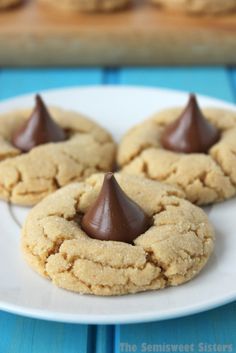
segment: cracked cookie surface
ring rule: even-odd
[[[214,247],[214,231],[205,213],[198,207],[183,199],[182,190],[160,183],[151,181],[140,177],[118,174],[116,178],[121,187],[129,197],[135,201],[148,215],[153,217],[153,225],[143,234],[136,238],[133,245],[121,242],[96,240],[87,236],[80,226],[81,217],[95,200],[99,193],[103,182],[103,174],[98,174],[90,177],[84,182],[71,184],[59,190],[45,199],[31,210],[23,227],[21,240],[22,250],[27,261],[32,268],[42,275],[50,279],[54,284],[67,290],[98,295],[119,295],[143,291],[160,289],[169,286],[175,286],[190,280],[204,267]]]
[[[130,130],[123,138],[120,144],[118,152],[118,163],[122,168],[122,172],[130,174],[139,175],[154,180],[160,181],[180,187],[185,193],[188,199],[192,202],[201,205],[222,201],[236,195],[236,112],[219,109],[203,109],[203,113],[208,120],[220,130],[221,134],[220,140],[209,150],[208,154],[185,154],[164,150],[160,143],[161,136],[165,127],[176,119],[181,114],[181,109],[176,108],[163,111]]]
[[[56,108],[51,108],[50,112],[54,120],[68,132],[69,138],[65,142],[44,144],[34,148],[28,153],[23,154],[10,143],[13,132],[30,116],[31,110],[20,110],[5,114],[0,116],[1,125],[0,126],[0,198],[17,204],[26,205],[33,205],[52,192],[63,186],[72,182],[83,180],[91,174],[102,171],[109,171],[112,169],[115,157],[115,145],[109,133],[92,121],[78,113],[63,110]]]
[[[223,13],[229,11],[236,10],[236,0],[223,0],[225,1],[219,0],[152,0],[153,3],[157,4],[170,9],[177,9],[185,12],[194,13],[206,13],[217,14]]]

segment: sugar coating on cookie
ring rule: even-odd
[[[115,145],[109,133],[94,122],[78,113],[67,111],[57,108],[51,108],[50,112],[54,120],[67,131],[69,137],[66,141],[55,143],[48,143],[33,148],[30,152],[23,154],[10,143],[13,132],[30,116],[31,110],[20,110],[5,114],[0,117],[1,121],[0,128],[0,198],[17,204],[26,205],[33,205],[52,192],[63,186],[72,182],[83,180],[90,175],[96,172],[108,171],[112,169],[115,156]]]
[[[56,8],[62,9],[70,11],[111,11],[123,8],[124,7],[131,1],[129,0],[59,0],[61,1],[55,0],[37,0],[39,1],[46,4],[54,6]]]
[[[27,262],[35,271],[51,280],[56,285],[65,289],[81,293],[88,293],[98,295],[119,295],[163,288],[169,286],[176,286],[192,279],[205,265],[214,247],[214,231],[205,213],[198,207],[183,199],[183,193],[175,187],[152,181],[139,177],[117,174],[116,179],[123,191],[145,211],[153,219],[153,223],[148,230],[136,238],[133,245],[116,241],[104,241],[91,238],[82,230],[80,224],[82,216],[95,201],[101,189],[103,178],[102,173],[90,177],[84,182],[72,184],[61,189],[46,198],[31,210],[23,227],[21,241],[22,249]]]
[[[163,111],[131,129],[123,138],[120,144],[118,152],[118,163],[122,168],[122,172],[142,176],[154,180],[165,182],[180,187],[185,193],[188,199],[192,202],[201,205],[217,202],[230,198],[236,194],[236,113],[232,111],[211,108],[202,110],[205,116],[220,131],[221,135],[220,140],[209,150],[208,154],[185,154],[172,152],[164,149],[160,143],[162,134],[166,126],[178,118],[182,109],[176,108]]]
[[[223,13],[229,11],[236,10],[236,0],[150,0],[154,3],[162,6],[169,9],[175,9],[191,13],[201,13],[218,14]]]

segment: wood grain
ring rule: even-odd
[[[35,1],[27,2],[23,6],[0,13],[0,65],[16,66],[84,65],[106,65],[110,66],[125,65],[147,65],[230,64],[236,63],[236,14],[217,17],[192,17],[181,14],[165,12],[152,5],[140,0],[136,0],[130,8],[116,13],[106,14],[71,13],[48,7]]]

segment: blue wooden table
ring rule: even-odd
[[[236,352],[236,302],[226,306],[200,314],[184,318],[154,323],[146,324],[115,326],[93,326],[56,323],[30,319],[6,313],[0,311],[0,353],[92,353],[153,352],[183,351],[200,352]],[[31,69],[5,69],[0,71],[0,98],[2,99],[16,95],[45,89],[69,86],[88,85],[106,85],[110,84],[123,85],[137,85],[154,86],[191,91],[223,99],[233,103],[236,99],[236,70],[229,68],[217,67],[215,68],[160,68],[108,69]]]

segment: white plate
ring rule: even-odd
[[[210,309],[229,302],[236,299],[236,268],[235,264],[236,248],[236,200],[233,199],[223,203],[207,209],[211,220],[214,223],[217,235],[215,252],[204,270],[192,281],[176,288],[170,288],[160,291],[144,293],[119,297],[98,297],[71,293],[55,287],[48,281],[42,278],[31,270],[22,259],[19,247],[19,240],[20,226],[27,215],[28,209],[19,207],[11,207],[4,202],[0,202],[0,309],[31,317],[58,321],[78,323],[126,323],[168,319],[182,316]],[[129,128],[156,111],[166,107],[186,104],[187,94],[164,90],[126,87],[99,87],[66,89],[42,93],[48,103],[83,112],[92,117],[105,127],[110,130],[117,140]],[[15,108],[27,107],[33,104],[33,96],[29,95],[0,103],[0,113]],[[200,97],[201,106],[214,106],[230,108],[236,110],[234,106],[209,98]]]

